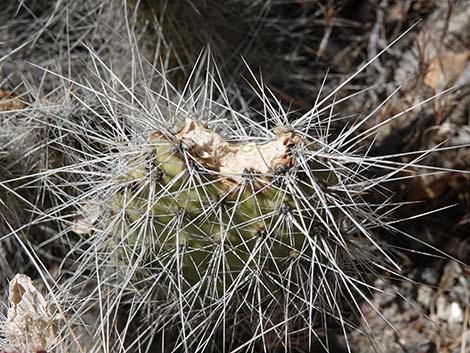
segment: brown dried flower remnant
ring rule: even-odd
[[[216,171],[229,178],[236,183],[240,182],[245,172],[250,171],[263,175],[270,175],[278,169],[284,167],[291,167],[293,163],[293,159],[289,153],[291,148],[301,142],[301,138],[292,132],[280,132],[271,140],[265,143],[258,143],[252,142],[237,144],[226,142],[224,138],[215,132],[206,128],[192,120],[188,119],[182,129],[176,136],[182,142],[189,147],[191,155],[207,168]]]
[[[6,325],[6,333],[12,352],[25,353],[36,353],[48,351],[55,342],[56,338],[53,317],[51,313],[49,304],[41,293],[37,290],[28,276],[21,274],[17,274],[10,283],[9,291],[11,306],[8,310]]]

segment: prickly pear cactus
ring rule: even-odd
[[[300,161],[294,155],[312,149],[312,142],[305,140],[294,131],[274,131],[271,138],[263,142],[230,143],[217,133],[192,120],[187,120],[181,130],[172,137],[167,137],[158,132],[151,137],[152,150],[147,157],[146,163],[132,169],[125,179],[129,186],[116,196],[116,211],[125,210],[124,226],[127,230],[126,241],[130,246],[149,247],[153,253],[180,251],[181,263],[178,272],[185,288],[207,281],[217,281],[220,288],[240,280],[242,275],[255,271],[269,272],[270,276],[279,277],[293,259],[307,256],[304,240],[311,234],[303,232],[302,223],[310,229],[318,227],[321,218],[330,217],[336,221],[337,211],[333,208],[324,210],[314,188],[324,188],[336,181],[333,174],[308,160]],[[220,258],[215,262],[214,253],[220,253]],[[153,255],[142,260],[152,262]],[[142,236],[142,227],[149,227]]]
[[[172,341],[171,352],[183,348],[199,352],[226,344],[225,348],[244,350],[248,346],[265,347],[267,338],[277,348],[286,340],[290,346],[307,347],[317,340],[317,328],[338,321],[345,332],[359,299],[365,300],[368,287],[368,276],[381,270],[397,268],[394,260],[372,232],[372,228],[386,226],[387,205],[367,203],[363,197],[398,173],[398,168],[386,169],[394,162],[368,156],[359,146],[364,135],[355,132],[360,125],[355,125],[330,137],[329,117],[322,121],[313,111],[286,125],[275,119],[262,124],[244,117],[250,124],[218,119],[203,122],[189,117],[170,128],[163,115],[153,118],[156,126],[163,126],[142,138],[142,134],[116,145],[114,149],[86,163],[89,190],[68,204],[82,205],[82,212],[72,221],[71,229],[84,236],[85,246],[78,270],[89,276],[89,270],[125,289],[115,294],[120,301],[131,291],[146,313],[144,323],[164,339]],[[328,104],[320,113],[332,108]]]

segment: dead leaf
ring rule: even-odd
[[[426,85],[432,88],[436,91],[441,91],[455,83],[470,63],[470,51],[466,51],[461,53],[446,52],[442,53],[430,61],[429,66],[423,81]]]
[[[6,325],[6,333],[9,343],[16,352],[23,353],[36,353],[49,350],[52,347],[56,340],[54,320],[50,310],[50,306],[41,293],[37,290],[28,276],[21,274],[17,274],[10,283],[9,291],[11,306],[8,310]]]

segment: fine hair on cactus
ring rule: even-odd
[[[49,115],[48,123],[59,136],[70,136],[74,139],[55,139],[66,165],[37,174],[37,179],[55,181],[49,192],[55,195],[56,203],[35,222],[58,221],[63,225],[61,233],[69,241],[70,251],[61,264],[69,301],[81,303],[70,321],[101,337],[88,351],[239,352],[278,351],[301,351],[317,346],[331,352],[334,343],[328,333],[335,332],[344,337],[349,352],[347,332],[359,325],[363,315],[360,303],[365,302],[380,314],[368,297],[374,292],[373,278],[401,277],[399,260],[386,240],[376,234],[376,229],[384,229],[395,235],[414,239],[411,235],[397,229],[391,214],[400,204],[393,203],[386,184],[413,177],[410,170],[419,166],[431,173],[437,172],[419,164],[430,151],[410,153],[410,162],[398,162],[395,155],[372,156],[373,136],[389,122],[425,103],[421,102],[371,127],[364,127],[380,107],[363,117],[353,120],[336,112],[337,105],[359,97],[360,92],[336,100],[336,94],[367,65],[330,93],[320,92],[308,113],[295,115],[286,110],[253,73],[254,91],[262,103],[263,110],[251,111],[237,92],[226,89],[209,54],[203,52],[182,94],[153,66],[153,82],[141,76],[149,63],[138,56],[132,86],[123,80],[91,51],[94,70],[84,82],[76,82],[57,74],[75,89],[73,98],[80,107],[69,112],[74,118],[65,119],[59,114]],[[100,320],[82,323],[80,314],[96,311]],[[383,195],[379,203],[369,196],[373,193]],[[372,335],[366,321],[363,332]],[[337,129],[339,121],[348,128]]]

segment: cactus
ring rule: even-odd
[[[117,195],[116,210],[125,210],[128,242],[133,248],[138,243],[140,226],[144,218],[150,217],[154,228],[142,242],[151,244],[152,252],[158,253],[174,250],[175,246],[182,246],[182,266],[180,270],[185,287],[197,285],[201,281],[206,281],[207,271],[214,272],[214,262],[211,253],[224,250],[225,270],[213,273],[212,281],[220,282],[218,287],[239,280],[240,273],[256,271],[261,268],[273,274],[286,271],[287,258],[301,254],[304,235],[301,230],[282,229],[280,219],[292,216],[298,220],[304,216],[304,211],[296,212],[296,199],[305,198],[305,202],[317,205],[317,213],[335,213],[334,207],[327,211],[318,206],[313,187],[308,186],[308,177],[292,155],[295,149],[306,148],[309,144],[294,132],[276,131],[273,138],[263,143],[229,143],[213,131],[192,120],[187,120],[181,130],[171,138],[156,133],[150,143],[154,148],[147,158],[147,164],[145,170],[141,164],[132,169],[128,180],[122,180],[131,186]],[[317,172],[310,170],[317,183],[326,188],[334,177],[317,166]],[[303,179],[296,194],[291,192],[288,178]],[[136,224],[135,235],[129,235]],[[311,163],[307,163],[308,168],[314,168]],[[316,217],[312,212],[312,222]],[[264,242],[270,242],[269,248]],[[253,258],[253,252],[258,254]]]
[[[370,157],[364,140],[381,128],[381,124],[361,132],[361,127],[371,115],[340,131],[333,130],[334,92],[319,100],[311,111],[296,119],[270,103],[275,99],[260,91],[266,111],[264,116],[234,110],[226,100],[229,92],[210,93],[216,87],[225,87],[211,79],[191,90],[189,98],[157,95],[138,96],[139,87],[134,85],[132,94],[115,99],[97,86],[81,88],[113,101],[113,110],[102,111],[116,135],[103,135],[101,143],[110,147],[81,154],[80,161],[59,171],[71,170],[78,180],[72,181],[78,191],[63,200],[61,209],[79,208],[70,218],[61,217],[75,233],[83,235],[66,262],[74,261],[71,287],[83,285],[83,280],[95,282],[101,292],[107,291],[107,301],[95,292],[86,300],[98,303],[112,325],[115,315],[122,315],[123,302],[129,305],[127,325],[138,325],[128,337],[127,350],[147,337],[149,345],[162,338],[168,351],[241,351],[263,347],[273,351],[275,347],[308,348],[320,340],[319,328],[339,325],[344,336],[360,315],[359,302],[368,300],[367,293],[373,290],[369,280],[380,272],[397,273],[399,266],[383,241],[375,235],[375,228],[388,228],[388,213],[397,205],[367,201],[369,194],[378,191],[386,193],[384,183],[401,178],[400,173],[419,161],[420,154],[406,165],[393,162],[394,156]],[[78,132],[77,126],[71,125],[62,129]],[[97,110],[88,104],[83,109]]]

